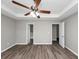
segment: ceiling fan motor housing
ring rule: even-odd
[[[33,6],[31,6],[31,10],[34,11],[38,11],[38,8],[37,8]]]

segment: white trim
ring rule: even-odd
[[[75,1],[66,8],[60,13],[59,12],[59,17],[66,13],[68,11],[72,8],[77,4],[78,4],[78,1],[77,0]]]
[[[29,43],[16,43],[16,45],[27,45]]]
[[[52,45],[52,43],[32,43],[35,45]]]
[[[17,44],[14,44],[5,49],[0,52],[2,53],[11,48]]]
[[[68,47],[66,46],[67,49],[77,56],[78,56],[78,54]]]

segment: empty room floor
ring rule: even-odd
[[[78,59],[78,57],[76,56],[71,52],[65,48],[64,50],[59,44],[55,43],[52,45],[17,45],[8,50],[3,53],[2,52],[2,56],[1,54],[2,59]]]

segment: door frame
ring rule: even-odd
[[[65,32],[64,27],[64,22],[61,22],[59,25],[59,43],[61,47],[65,48],[65,35],[64,37],[65,33],[64,30]],[[61,29],[60,27],[61,25]],[[62,32],[61,33],[61,31],[62,31]]]
[[[64,42],[63,47],[60,43],[60,40],[61,42],[60,37],[60,24],[61,24],[62,24],[62,27],[63,26],[65,25],[63,24],[62,23],[63,23],[65,22],[61,22],[59,23],[55,23],[55,24],[59,24],[59,45],[64,48],[65,48],[65,36],[61,36],[64,37],[64,41],[62,42]],[[65,32],[62,33],[65,35]],[[52,25],[53,25],[53,24],[52,23]],[[63,28],[64,30],[64,27]],[[53,37],[53,36],[52,35],[52,37]],[[53,39],[52,38],[52,40],[53,40]]]
[[[30,35],[30,30],[29,25],[32,24],[33,24],[33,32],[34,30],[34,23],[26,23],[26,43],[28,44],[30,41],[30,37],[29,39]],[[33,39],[34,37],[34,32],[33,34]]]

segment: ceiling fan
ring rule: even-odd
[[[32,16],[39,18],[40,18],[39,12],[40,13],[50,14],[51,12],[46,10],[42,10],[38,9],[39,3],[40,5],[41,0],[34,0],[34,5],[33,5],[30,7],[27,6],[20,3],[13,0],[12,1],[12,3],[16,4],[23,7],[28,9],[32,11],[33,12],[29,12],[23,15],[25,15],[26,16],[32,14]]]

